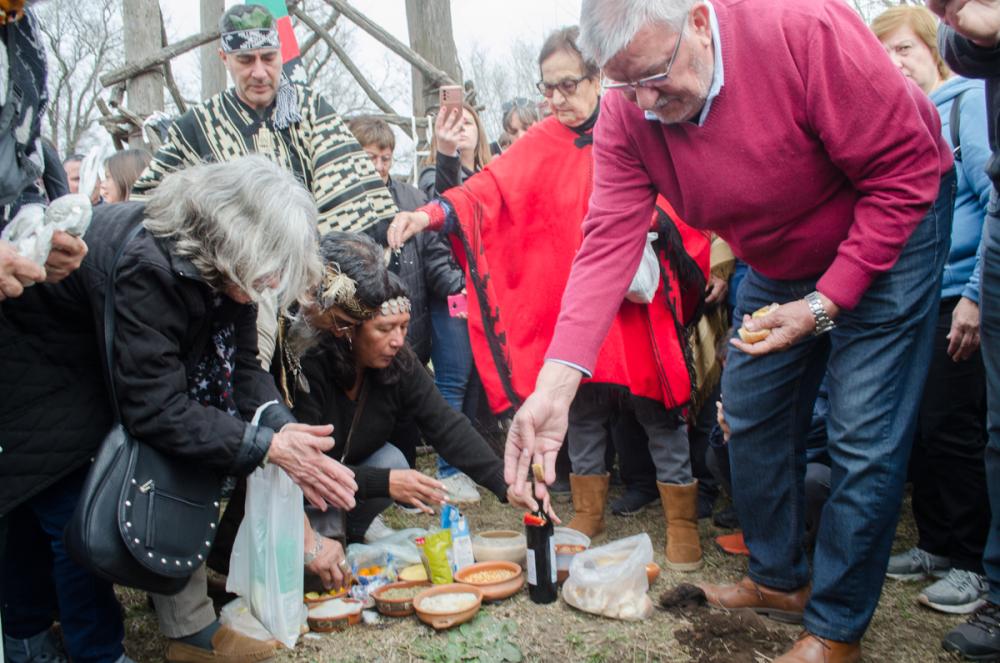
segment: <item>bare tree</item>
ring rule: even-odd
[[[924,0],[852,0],[853,6],[867,23],[868,23],[886,9],[894,6],[907,5],[922,5]]]
[[[303,62],[310,86],[325,96],[341,115],[349,116],[369,112],[381,112],[368,97],[334,52],[323,39],[316,39],[312,30],[300,22],[295,26],[300,48],[304,50]],[[319,0],[304,0],[300,5],[302,11],[328,32],[344,53],[351,58],[369,83],[384,96],[386,100],[402,113],[408,110],[406,83],[408,71],[400,59],[387,52],[375,64],[370,61],[360,61],[356,55],[359,30],[347,20],[339,19],[326,3]]]
[[[48,54],[50,103],[47,116],[49,137],[65,155],[79,150],[83,142],[100,140],[90,134],[99,115],[96,102],[103,88],[97,80],[100,75],[121,65],[123,61],[123,50],[119,0],[94,0],[82,3],[75,0],[51,0],[36,6],[42,35]]]
[[[463,68],[468,78],[474,81],[477,93],[477,101],[484,108],[480,114],[489,137],[496,138],[501,132],[502,107],[504,103],[521,97],[535,103],[542,100],[535,86],[539,76],[537,58],[542,44],[516,37],[511,43],[507,53],[499,58],[474,45],[463,59]]]

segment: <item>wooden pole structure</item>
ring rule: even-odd
[[[297,18],[324,41],[358,83],[372,102],[384,113],[388,115],[397,115],[396,111],[390,105],[367,80],[343,48],[333,39],[331,35],[310,17],[297,7],[291,7],[288,12]]]
[[[227,72],[218,53],[218,43],[210,42],[199,48],[201,76],[201,98],[205,100],[224,91],[227,86]],[[200,24],[203,34],[217,29],[219,20],[225,10],[225,0],[200,0]]]
[[[167,47],[156,49],[151,52],[143,52],[133,60],[133,56],[126,54],[126,61],[130,63],[118,69],[102,75],[99,80],[102,86],[111,87],[118,83],[124,82],[144,72],[157,69],[166,61],[211,41],[218,40],[220,35],[219,30],[215,28],[209,32],[205,32],[190,36]],[[159,44],[159,25],[153,24],[156,30],[155,36],[146,44]],[[142,3],[149,0],[122,0],[125,5]],[[126,33],[126,43],[131,40]],[[158,8],[154,8],[154,17]]]
[[[323,0],[328,4],[339,11],[346,17],[382,44],[404,59],[419,70],[423,76],[436,86],[457,84],[454,78],[427,60],[418,53],[398,40],[349,4],[343,0]]]
[[[453,36],[451,16],[450,0],[405,0],[409,39],[411,47],[435,66],[446,72],[453,80],[462,81],[462,73]],[[411,78],[412,82],[412,91],[413,113],[415,117],[423,117],[428,110],[438,105],[437,90],[440,83],[425,76],[418,68],[414,68]]]
[[[157,0],[123,0],[123,30],[126,61],[139,62],[156,52],[161,41],[161,25],[159,7]],[[129,109],[143,118],[156,111],[162,111],[164,107],[164,81],[162,69],[148,70],[140,69],[141,73],[128,80],[126,91]],[[139,131],[129,137],[129,147],[144,147],[144,135]]]

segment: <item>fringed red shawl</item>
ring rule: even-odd
[[[592,186],[592,147],[589,134],[580,135],[551,117],[538,124],[484,170],[442,195],[455,211],[459,224],[458,236],[465,250],[470,339],[475,361],[492,410],[498,414],[518,405],[532,391],[553,333],[573,259],[583,240],[581,225],[586,214]],[[660,199],[649,229],[660,233],[654,245],[660,259],[662,280],[653,302],[647,306],[624,301],[601,349],[591,382],[625,386],[633,395],[661,401],[669,409],[683,406],[690,400],[693,378],[687,329],[700,312],[709,264],[710,242],[704,234],[685,225],[665,200]]]

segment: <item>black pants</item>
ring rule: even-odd
[[[947,354],[948,341],[946,337],[951,327],[952,312],[960,298],[942,299],[935,333],[934,350],[922,399],[910,467],[913,490],[912,506],[919,536],[917,545],[926,552],[951,558],[953,567],[983,574],[982,556],[990,521],[990,512],[987,494],[984,459],[986,440],[985,418],[986,412],[985,373],[980,350],[967,360],[955,363]]]

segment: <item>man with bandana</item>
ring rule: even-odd
[[[233,87],[186,111],[170,128],[167,141],[160,147],[150,165],[134,185],[132,199],[141,199],[167,174],[204,161],[226,161],[250,153],[260,153],[287,167],[312,193],[320,213],[319,229],[322,234],[331,230],[362,231],[384,219],[391,220],[397,208],[369,160],[339,116],[325,99],[305,86],[292,83],[283,73],[279,37],[274,17],[260,5],[238,5],[227,10],[220,20],[221,44],[220,55],[233,80]]]

